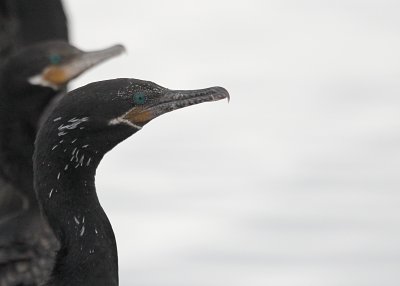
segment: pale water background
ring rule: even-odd
[[[120,285],[163,286],[382,286],[400,286],[400,2],[385,0],[296,1],[160,0],[67,0],[66,2],[72,26],[73,42],[83,49],[95,49],[122,42],[128,49],[128,54],[93,70],[74,82],[74,88],[95,80],[121,77],[132,77],[149,80],[173,89],[189,89],[220,85],[231,91],[231,103],[221,102],[200,105],[166,115],[152,122],[105,157],[98,171],[97,183],[100,199],[113,224],[119,249]]]

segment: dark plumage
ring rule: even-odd
[[[116,244],[112,228],[98,200],[95,187],[95,177],[96,169],[103,156],[119,143],[134,134],[155,117],[174,110],[199,103],[218,100],[229,97],[228,92],[220,87],[189,91],[168,90],[151,82],[132,79],[114,79],[90,84],[71,92],[61,100],[39,130],[35,144],[34,167],[35,189],[43,212],[61,245],[57,255],[55,267],[47,285],[88,285],[105,286],[118,285],[118,266]]]
[[[67,21],[61,0],[7,0],[13,2],[15,9],[15,14],[19,21],[17,34],[18,36],[18,45],[22,47],[28,46],[32,44],[52,40],[59,40],[68,41],[69,38]]]
[[[52,257],[57,244],[46,224],[40,217],[38,206],[33,188],[32,159],[34,141],[40,118],[50,102],[65,90],[65,86],[69,81],[96,64],[119,54],[123,51],[123,46],[115,46],[104,50],[93,52],[84,52],[62,41],[53,41],[40,43],[23,48],[9,57],[0,68],[0,220],[0,285],[35,285],[45,277],[52,266]]]
[[[34,285],[49,269],[47,261],[53,256],[52,249],[56,248],[49,239],[39,239],[48,237],[48,229],[42,224],[42,220],[37,211],[29,212],[30,202],[25,196],[21,195],[14,185],[9,182],[2,174],[9,172],[5,163],[0,161],[0,285],[4,286],[17,285]],[[0,0],[0,65],[3,66],[6,59],[13,53],[22,48],[41,41],[56,40],[68,41],[68,35],[67,22],[61,0]],[[25,152],[32,154],[32,140],[25,142],[26,138],[32,138],[32,131],[26,130],[29,134],[17,134],[13,142],[28,143],[28,149],[19,156],[23,159],[29,155]],[[14,120],[16,116],[12,111],[13,105],[3,102],[0,106],[0,114],[5,113],[2,119],[7,118],[5,114],[10,114]],[[12,135],[1,133],[0,136],[2,143]],[[4,95],[4,90],[0,86],[0,97]],[[21,214],[20,210],[24,210],[24,216],[15,217]],[[33,176],[29,175],[25,180],[29,180]],[[39,262],[32,266],[32,261]],[[0,153],[4,156],[5,149]],[[32,182],[29,189],[32,190]],[[20,162],[15,165],[24,164]]]
[[[52,40],[59,40],[68,41],[68,29],[66,17],[61,0],[0,0],[0,59],[3,59],[14,51],[32,44]]]

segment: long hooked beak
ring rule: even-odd
[[[159,96],[151,100],[146,104],[134,108],[124,116],[124,120],[129,120],[133,125],[142,126],[151,120],[159,116],[168,112],[189,106],[207,102],[217,101],[226,98],[229,102],[230,97],[228,91],[222,87],[211,87],[211,88],[192,90],[171,90],[167,89]]]
[[[126,51],[123,45],[115,45],[114,46],[101,50],[86,52],[84,52],[70,62],[63,65],[61,67],[64,71],[66,75],[69,80],[76,77],[82,73],[90,68],[103,62],[116,56],[117,56]]]
[[[113,46],[102,50],[86,52],[82,52],[78,54],[66,62],[58,65],[52,65],[48,67],[38,76],[32,79],[33,83],[37,83],[42,85],[49,86],[56,89],[66,84],[71,80],[82,74],[84,72],[92,67],[97,65],[122,53],[126,50],[122,45],[115,45]]]

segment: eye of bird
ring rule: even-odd
[[[133,99],[134,103],[138,105],[141,105],[145,103],[147,98],[146,99],[146,95],[142,92],[138,92],[134,94]]]
[[[51,54],[49,58],[51,63],[52,64],[54,64],[55,65],[60,63],[61,61],[61,56],[57,54],[52,54],[52,56]]]

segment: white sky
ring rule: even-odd
[[[85,50],[97,49],[121,42],[127,47],[128,53],[89,72],[73,83],[75,87],[97,80],[121,77],[132,77],[153,81],[168,88],[189,89],[221,85],[231,92],[231,101],[200,105],[171,113],[151,122],[141,131],[108,154],[99,169],[97,179],[99,197],[113,224],[119,249],[120,285],[165,286],[284,286],[351,286],[400,285],[400,131],[400,1],[320,1],[304,0],[300,1],[154,0],[117,0],[111,1],[67,0],[74,44]]]

